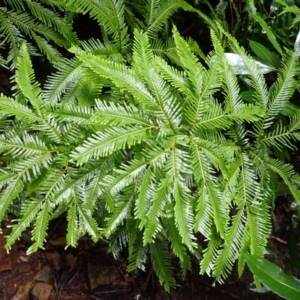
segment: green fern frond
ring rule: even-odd
[[[257,102],[257,104],[261,106],[266,111],[268,105],[269,97],[266,82],[263,76],[259,70],[256,64],[254,64],[252,59],[246,53],[244,49],[240,47],[236,39],[225,31],[221,26],[221,25],[217,23],[218,29],[225,35],[228,40],[230,46],[234,51],[235,53],[239,54],[249,75],[253,87],[255,92],[253,96]]]
[[[32,240],[35,242],[28,248],[27,252],[31,254],[31,253],[35,252],[40,248],[44,249],[43,244],[44,244],[47,232],[48,225],[50,220],[50,214],[52,210],[50,203],[46,200],[47,201],[43,201],[40,212],[37,215],[36,219],[35,226],[32,232]]]
[[[153,266],[153,268],[159,280],[164,287],[167,292],[170,292],[171,288],[174,288],[176,285],[176,283],[173,276],[172,275],[172,270],[168,248],[165,242],[157,239],[155,242],[149,245],[149,252],[150,256]]]
[[[198,130],[211,129],[209,130],[216,129],[225,129],[231,126],[233,122],[230,119],[230,118],[224,110],[223,110],[221,105],[215,102],[212,106],[210,110],[205,113],[200,120],[196,122],[195,128]]]
[[[34,73],[28,50],[25,43],[21,47],[19,56],[17,62],[16,81],[24,96],[28,98],[30,102],[37,111],[39,115],[41,115],[42,97],[42,92],[38,83],[35,79]]]
[[[222,241],[217,233],[217,232],[214,226],[211,227],[211,232],[207,237],[205,241],[208,242],[207,246],[203,251],[203,257],[200,262],[200,274],[202,275],[206,273],[210,276],[212,275],[212,271],[214,270],[215,266],[214,262],[217,257],[217,250],[221,244]]]
[[[200,96],[202,92],[203,86],[203,67],[200,63],[200,62],[192,52],[189,47],[189,46],[179,34],[175,28],[174,26],[173,31],[174,39],[176,47],[176,50],[179,57],[193,88],[193,93]]]
[[[289,126],[283,125],[281,121],[279,121],[275,128],[271,131],[267,132],[265,136],[260,139],[259,142],[266,145],[270,147],[275,147],[279,150],[281,150],[285,147],[291,149],[297,149],[296,145],[292,143],[300,139],[298,131],[300,126],[300,121],[298,120],[295,117],[294,121],[296,119],[296,123],[292,122]]]
[[[49,151],[46,146],[46,144],[35,135],[30,135],[25,132],[21,138],[14,129],[10,131],[8,131],[6,135],[0,136],[0,146],[5,150],[7,154],[12,154],[15,158],[24,157],[28,157],[33,155],[37,155]]]
[[[10,250],[12,245],[19,239],[23,231],[30,226],[30,224],[36,217],[36,216],[40,210],[43,203],[40,199],[30,199],[23,204],[22,210],[22,214],[21,218],[13,220],[15,221],[13,222],[18,222],[12,225],[12,230],[7,239],[6,250]]]
[[[63,93],[67,90],[72,90],[72,84],[74,89],[74,83],[78,83],[81,77],[82,67],[82,62],[77,59],[63,59],[61,63],[57,65],[58,71],[53,75],[49,76],[45,85],[45,90],[44,94],[46,99],[52,104],[59,102]]]
[[[45,55],[50,62],[55,63],[60,63],[60,62],[63,58],[59,51],[54,47],[45,39],[41,37],[34,33],[32,33],[32,37],[36,43],[41,52]]]
[[[171,15],[175,13],[179,9],[184,7],[185,2],[181,0],[163,0],[165,1],[157,0],[147,0],[145,13],[146,33],[151,39],[155,39],[157,37],[158,33],[166,24]]]
[[[118,201],[118,202],[114,210],[114,211],[113,215],[108,218],[107,221],[106,227],[102,232],[104,236],[108,238],[116,229],[120,224],[122,224],[128,215],[132,207],[133,201],[133,197],[131,197],[126,201]]]
[[[217,251],[216,259],[214,262],[213,274],[219,282],[223,283],[228,274],[232,269],[234,262],[238,259],[238,254],[241,248],[241,242],[243,239],[243,235],[247,234],[245,228],[246,218],[245,218],[243,209],[240,209],[236,215],[232,217],[232,223],[226,232],[225,238],[225,242],[221,249]]]
[[[119,169],[115,170],[116,172],[115,176],[109,175],[105,178],[105,184],[107,189],[113,194],[115,194],[119,192],[125,187],[131,184],[139,175],[141,173],[144,171],[147,165],[147,162],[142,161],[138,160],[132,160],[126,164],[122,164]]]
[[[180,176],[176,175],[174,183],[174,196],[175,206],[174,208],[175,222],[181,237],[182,237],[182,243],[187,246],[192,253],[196,245],[194,241],[195,237],[192,231],[194,222],[194,218],[193,216],[191,203],[192,197],[190,196],[190,192],[184,184],[179,180]]]
[[[146,119],[139,111],[136,106],[123,104],[106,103],[105,101],[96,101],[97,110],[91,119],[93,122],[106,125],[115,126],[123,126],[135,124],[138,124],[146,126],[152,126],[151,121]]]
[[[176,227],[174,218],[168,218],[170,219],[166,220],[168,228],[170,235],[170,240],[171,246],[174,253],[179,259],[183,276],[184,277],[186,276],[187,272],[191,270],[191,261],[186,248],[182,244],[182,239]]]
[[[154,66],[159,73],[161,75],[174,87],[184,95],[186,95],[190,98],[193,98],[194,96],[189,83],[187,79],[185,77],[183,72],[178,70],[171,66],[163,59],[158,56],[155,56],[154,62]]]
[[[67,246],[69,246],[76,247],[78,242],[79,237],[79,230],[77,206],[78,205],[74,204],[68,209],[67,216],[67,220],[68,222],[66,239],[67,241]]]
[[[273,159],[269,158],[266,162],[267,166],[281,177],[284,182],[288,187],[291,193],[297,202],[300,203],[300,193],[298,189],[292,184],[291,179],[295,176],[295,172],[293,169],[292,165],[283,163],[283,162],[277,159]]]
[[[171,197],[171,183],[173,178],[171,176],[165,178],[158,184],[157,184],[150,208],[147,215],[147,222],[145,225],[145,227],[143,239],[144,245],[149,244],[153,242],[157,235],[162,229],[162,225],[160,219],[167,202],[169,202]]]
[[[4,187],[2,186],[0,194],[0,218],[2,221],[4,217],[10,204],[16,199],[23,189],[24,188],[24,184],[21,179],[20,177],[15,175],[16,176],[10,176],[9,180],[10,179]],[[5,181],[8,179],[6,175],[5,177]]]
[[[28,105],[24,105],[16,101],[15,99],[1,95],[0,98],[0,109],[1,113],[6,115],[9,116],[16,116],[20,118],[24,118],[29,121],[28,122],[32,123],[36,121],[42,121],[41,117],[36,115],[29,107]]]
[[[122,90],[126,90],[132,94],[138,102],[142,104],[147,106],[150,110],[160,109],[154,98],[143,83],[141,81],[137,80],[134,72],[123,64],[119,64],[99,58],[89,54],[82,52],[78,54],[79,59],[82,61],[90,68],[99,76],[113,81],[116,86]]]
[[[48,152],[41,153],[40,155],[31,157],[20,158],[14,162],[12,162],[9,166],[9,168],[13,169],[14,171],[18,173],[19,177],[23,178],[24,180],[29,181],[41,173],[41,169],[43,168],[47,168],[51,162],[52,160],[52,156],[50,151],[46,151]]]
[[[56,31],[62,34],[70,43],[74,45],[77,44],[77,38],[75,34],[72,30],[71,26],[66,22],[53,11],[44,6],[43,6],[39,3],[31,1],[25,0],[25,2],[27,6],[30,10],[33,16],[34,16],[42,22],[49,27],[53,27]]]
[[[270,203],[273,199],[266,193],[264,193],[264,197],[265,203],[253,203],[248,207],[247,218],[247,230],[249,234],[250,241],[250,245],[251,253],[255,255],[262,256],[264,255],[268,240],[272,230],[271,222]]]
[[[137,269],[137,268],[142,270],[145,271],[145,266],[148,256],[148,247],[144,247],[143,244],[143,240],[141,235],[139,231],[135,231],[136,234],[131,237],[129,241],[128,249],[129,251],[128,264],[127,269],[126,267],[127,272],[131,272]]]
[[[108,129],[99,134],[95,134],[83,143],[83,145],[78,147],[71,153],[71,157],[80,165],[87,161],[91,158],[97,158],[106,156],[118,150],[140,143],[148,138],[148,133],[151,129],[151,127],[128,127],[126,128],[120,128]]]
[[[296,89],[297,83],[295,79],[296,70],[297,56],[293,53],[289,53],[287,61],[283,66],[280,74],[274,84],[270,87],[269,94],[269,98],[266,116],[265,115],[265,120],[264,129],[265,129],[271,126],[273,122],[271,121],[280,113],[281,113],[283,108],[284,108]]]
[[[128,42],[128,37],[127,26],[124,19],[124,1],[122,0],[118,1],[114,0],[107,0],[103,1],[95,0],[88,0],[83,2],[79,0],[69,0],[66,5],[72,5],[76,7],[80,11],[84,14],[89,13],[93,19],[95,19],[103,29],[104,35],[110,36],[121,52],[126,47]]]
[[[81,206],[83,205],[78,205],[77,208],[79,223],[80,229],[82,234],[88,233],[91,237],[94,242],[96,242],[99,240],[100,236],[99,229],[97,224],[95,220],[91,215],[89,210],[84,207]]]
[[[144,174],[140,184],[140,187],[138,191],[138,195],[136,200],[135,203],[135,218],[140,220],[139,221],[139,229],[141,229],[145,226],[147,218],[146,216],[148,211],[150,207],[151,199],[152,201],[155,190],[155,178],[154,173],[151,167],[149,166]]]
[[[79,125],[83,126],[94,125],[94,123],[91,119],[93,115],[94,118],[95,113],[94,109],[89,107],[83,106],[85,107],[72,105],[64,105],[63,107],[60,105],[52,105],[47,112],[51,115],[55,116],[57,119],[63,123],[68,122]]]

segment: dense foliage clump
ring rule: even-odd
[[[178,258],[184,275],[190,268],[192,254],[199,260],[201,274],[207,273],[223,283],[237,261],[239,274],[243,273],[246,253],[263,257],[271,229],[271,216],[275,198],[282,193],[290,193],[300,204],[300,177],[287,160],[288,149],[296,149],[300,136],[300,110],[291,100],[296,90],[299,71],[300,39],[298,34],[295,44],[278,62],[274,53],[258,43],[251,43],[257,57],[269,50],[269,59],[252,58],[225,29],[221,17],[214,13],[214,22],[200,11],[183,1],[139,1],[133,3],[122,1],[26,1],[27,13],[20,13],[21,1],[11,1],[10,8],[0,8],[0,16],[9,15],[8,21],[0,23],[0,30],[4,35],[9,28],[23,28],[21,23],[14,24],[13,16],[18,14],[29,29],[24,31],[47,56],[57,69],[47,80],[42,88],[36,79],[31,61],[32,45],[13,32],[6,40],[11,50],[4,64],[15,68],[15,93],[14,97],[0,96],[0,189],[0,220],[4,219],[8,211],[17,215],[5,247],[9,249],[27,227],[32,226],[33,245],[28,249],[29,253],[43,247],[49,221],[61,215],[67,215],[67,245],[75,247],[80,236],[87,234],[96,242],[101,239],[108,241],[112,253],[117,256],[122,247],[128,247],[128,270],[143,269],[149,257],[156,273],[166,290],[175,286],[169,254],[171,250]],[[175,26],[169,26],[172,15],[179,9],[200,16],[209,26],[212,49],[206,56],[195,41],[183,38]],[[102,35],[97,39],[80,41],[71,29],[71,22],[76,14],[85,13],[98,22]],[[42,45],[34,28],[47,25],[53,29],[52,40],[60,46],[67,48],[70,58],[51,56],[47,44]],[[276,71],[277,78],[270,83],[263,74]],[[58,44],[60,37],[68,38],[66,44]],[[72,16],[62,18],[64,10]],[[59,24],[68,24],[63,30]]]

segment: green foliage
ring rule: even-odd
[[[294,300],[298,299],[300,295],[300,284],[298,279],[292,276],[285,274],[279,267],[265,259],[254,255],[245,255],[246,260],[251,270],[260,281],[271,290],[275,293],[282,297],[287,299]]]
[[[180,262],[183,274],[190,270],[192,254],[199,260],[201,274],[207,273],[222,284],[237,262],[240,275],[244,270],[246,252],[262,258],[271,230],[271,215],[275,198],[281,192],[276,188],[283,185],[300,204],[300,177],[278,152],[295,149],[299,139],[300,113],[296,106],[288,117],[286,111],[297,85],[299,51],[297,47],[282,58],[276,80],[271,84],[267,83],[262,65],[258,64],[218,22],[213,22],[183,1],[85,1],[69,0],[64,2],[69,12],[88,14],[99,23],[102,33],[101,38],[73,43],[70,51],[75,57],[61,59],[56,72],[50,76],[43,87],[37,84],[30,56],[31,45],[23,43],[16,48],[16,77],[17,91],[14,97],[0,96],[0,220],[18,203],[21,207],[7,239],[8,250],[27,227],[32,226],[33,245],[28,249],[29,254],[43,247],[49,221],[63,214],[67,219],[67,245],[75,247],[80,236],[87,234],[95,241],[106,239],[115,257],[123,247],[128,247],[128,272],[137,268],[144,269],[149,258],[159,279],[167,291],[176,286],[169,254],[171,249]],[[174,26],[170,37],[167,24],[172,14],[179,8],[196,12],[209,24],[213,49],[206,57],[195,42],[189,39],[185,40]],[[20,10],[24,4],[14,1],[13,9]],[[264,48],[255,45],[256,52],[262,54]],[[57,1],[42,1],[56,7]],[[247,102],[242,96],[244,92],[248,93]],[[199,237],[204,237],[204,243],[199,244]]]
[[[15,1],[4,0],[0,9],[0,31],[1,45],[5,45],[9,50],[7,56],[2,64],[7,65],[14,68],[18,53],[22,43],[26,41],[31,54],[37,55],[40,53],[44,54],[51,63],[58,63],[62,56],[56,47],[52,46],[54,42],[59,47],[69,48],[71,44],[77,44],[77,38],[72,29],[70,24],[67,19],[63,18],[60,13],[63,9],[63,5],[51,0],[44,1],[14,0]],[[29,43],[30,39],[33,43]]]

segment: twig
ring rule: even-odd
[[[54,283],[55,289],[57,300],[60,300],[59,296],[59,292],[58,288],[55,273],[53,277],[54,279]]]
[[[129,292],[132,290],[130,289],[120,289],[116,290],[102,291],[100,291],[96,292],[97,295],[101,295],[116,294],[120,293],[120,294],[125,292]],[[99,298],[93,295],[88,295],[88,297],[95,298],[95,299],[99,299]]]
[[[288,243],[288,242],[279,238],[275,236],[271,236],[271,238],[285,245],[289,244]],[[297,243],[298,246],[300,246],[300,243]]]
[[[182,36],[191,29],[194,25],[193,23],[191,26],[190,26],[181,33]]]
[[[152,265],[151,268],[149,271],[146,281],[143,285],[141,291],[141,298],[139,299],[143,299],[144,294],[148,286],[151,275],[153,270]]]

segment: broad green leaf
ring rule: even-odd
[[[286,115],[284,116],[294,117],[298,111],[299,109],[299,107],[294,104],[290,102],[287,102],[281,112],[281,114]]]
[[[275,293],[284,298],[292,300],[296,300],[300,299],[300,281],[294,277],[284,273],[281,268],[265,259],[254,255],[244,254],[244,256],[249,267],[252,272],[263,284],[269,288]]]
[[[283,55],[283,52],[278,42],[277,41],[275,36],[271,29],[269,28],[267,24],[260,16],[256,15],[252,15],[252,18],[256,20],[261,26],[262,28],[266,33],[269,39],[269,40],[280,55]]]
[[[252,40],[249,40],[249,44],[251,48],[256,55],[257,57],[261,58],[266,61],[270,63],[274,68],[279,68],[280,66],[279,60],[276,54],[270,51],[263,45],[259,43]]]

